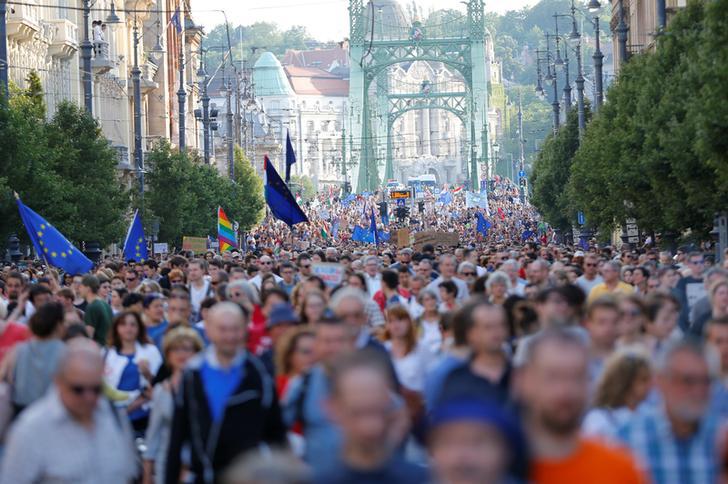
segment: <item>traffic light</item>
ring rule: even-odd
[[[388,216],[387,203],[385,202],[380,202],[378,203],[379,209],[379,213],[381,218],[384,218]]]
[[[395,210],[395,214],[396,216],[399,220],[403,220],[409,217],[409,207],[404,206],[400,206]]]
[[[348,195],[351,191],[351,185],[349,181],[345,181],[343,186],[344,190],[344,195]]]
[[[423,201],[419,201],[418,204],[418,209],[419,213],[423,213],[424,211],[424,203]]]

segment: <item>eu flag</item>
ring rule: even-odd
[[[288,188],[282,180],[267,156],[264,159],[265,183],[265,197],[272,214],[277,218],[287,224],[291,227],[298,223],[309,221],[306,215],[299,206]]]
[[[479,212],[476,214],[477,218],[477,223],[476,230],[485,236],[487,236],[488,230],[492,225],[483,215],[483,214]]]
[[[285,180],[287,185],[290,182],[291,166],[296,163],[296,158],[295,154],[290,137],[290,133],[287,131],[286,148],[286,173]]]
[[[70,274],[83,274],[92,270],[93,262],[74,246],[56,229],[43,218],[31,209],[23,204],[18,197],[17,202],[21,218],[37,253],[43,257],[48,264],[59,268]]]
[[[137,209],[131,223],[124,243],[123,250],[124,260],[128,261],[132,260],[139,263],[143,263],[148,257],[146,241],[141,218]]]
[[[380,241],[379,234],[376,227],[376,222],[373,208],[371,209],[370,220],[370,231],[373,235],[375,244],[378,245]]]

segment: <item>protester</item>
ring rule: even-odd
[[[396,384],[392,379],[383,353],[370,349],[348,355],[334,364],[331,376],[331,394],[329,406],[333,421],[342,429],[342,445],[338,449],[340,455],[329,469],[322,471],[315,467],[317,474],[316,482],[347,484],[361,482],[390,482],[418,484],[429,481],[425,469],[403,459],[397,450],[407,433],[408,421],[404,401],[394,394]]]
[[[5,375],[4,379],[12,384],[12,400],[15,415],[42,397],[52,382],[54,375],[64,351],[65,345],[61,340],[64,318],[64,312],[60,303],[50,302],[37,308],[30,320],[28,326],[32,335],[31,340],[19,343],[3,361],[2,365]]]
[[[311,326],[302,326],[285,332],[275,345],[276,385],[279,397],[281,399],[286,395],[289,383],[297,377],[307,374],[315,362],[315,333]]]
[[[601,268],[601,274],[603,281],[592,288],[588,296],[588,301],[590,302],[606,294],[620,294],[629,295],[634,293],[634,287],[620,279],[621,265],[615,261],[606,261]]]
[[[702,344],[689,340],[677,340],[665,347],[655,362],[656,384],[662,397],[662,403],[646,408],[639,412],[625,425],[620,428],[618,435],[635,453],[645,465],[645,469],[655,484],[678,482],[682,484],[715,482],[722,466],[723,446],[717,446],[719,434],[718,414],[710,410],[710,391],[715,369]]]
[[[190,328],[180,327],[168,332],[164,338],[162,348],[163,356],[170,373],[168,378],[154,386],[150,403],[152,409],[147,430],[145,436],[146,449],[143,456],[144,460],[144,484],[159,484],[165,482],[166,463],[174,411],[174,401],[179,389],[183,371],[188,361],[203,348],[202,341],[196,332]]]
[[[583,340],[573,333],[562,329],[552,329],[540,334],[528,345],[523,366],[519,368],[516,378],[516,393],[525,408],[524,422],[534,460],[531,472],[531,481],[540,484],[575,482],[604,483],[641,483],[645,482],[632,457],[621,449],[603,444],[580,434],[582,416],[587,407],[589,380],[588,365],[589,351]]]
[[[614,440],[617,436],[617,432],[621,426],[627,424],[638,407],[647,397],[652,385],[652,376],[648,359],[644,354],[626,351],[622,351],[612,355],[606,363],[596,387],[592,408],[586,415],[582,424],[582,431],[585,435],[602,437]]]
[[[69,343],[59,363],[53,385],[43,397],[24,411],[10,433],[4,452],[0,476],[0,484],[27,484],[39,482],[57,482],[126,484],[138,475],[139,471],[128,421],[117,414],[112,404],[101,395],[104,369],[103,359],[96,344],[88,340],[77,340]]]
[[[84,311],[84,322],[89,328],[89,332],[94,341],[103,346],[106,344],[107,335],[112,323],[113,313],[108,303],[100,298],[98,294],[100,283],[98,277],[91,275],[83,277],[79,291],[86,304]]]
[[[238,305],[224,301],[213,307],[208,316],[206,327],[211,344],[204,353],[190,362],[182,378],[173,419],[165,478],[168,483],[176,483],[180,479],[182,449],[186,444],[194,442],[213,442],[205,447],[191,444],[190,469],[195,474],[195,482],[212,482],[239,453],[258,447],[262,443],[282,445],[285,439],[285,431],[281,418],[274,383],[259,360],[245,351],[244,346],[248,317]]]

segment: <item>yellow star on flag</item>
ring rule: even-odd
[[[54,250],[52,253],[51,251],[51,256],[55,258],[57,255],[57,254]]]
[[[40,225],[41,229],[45,229],[46,227],[46,225],[44,224],[42,224]]]
[[[37,231],[37,235],[40,237],[44,236],[43,235],[43,232],[41,231]]]
[[[138,242],[140,243],[144,241],[143,240],[140,236],[140,238],[138,238]]]
[[[44,248],[44,253],[48,254],[46,253],[48,253],[48,248]]]
[[[61,255],[62,258],[66,258],[66,253],[64,252],[62,252]]]

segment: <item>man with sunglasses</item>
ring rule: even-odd
[[[603,278],[598,274],[598,267],[599,261],[597,255],[593,253],[587,253],[584,258],[583,267],[583,273],[576,281],[576,285],[584,291],[585,295],[588,295],[595,286],[603,282]]]
[[[679,280],[675,288],[674,293],[680,304],[680,315],[678,323],[680,328],[684,332],[688,332],[690,324],[690,313],[696,303],[708,294],[704,285],[703,278],[703,274],[705,266],[705,261],[702,252],[694,252],[690,252],[687,258],[687,266],[689,274]]]
[[[17,484],[36,482],[111,483],[129,483],[138,475],[139,469],[128,420],[117,413],[112,404],[101,395],[104,365],[99,347],[87,339],[79,339],[69,343],[60,361],[53,385],[45,396],[29,407],[22,413],[10,434],[5,450],[0,483]]]
[[[279,284],[283,279],[274,273],[273,272],[274,261],[271,257],[267,255],[262,255],[259,259],[257,264],[259,268],[259,272],[249,280],[260,292],[263,277],[269,274],[273,274],[276,284]]]

